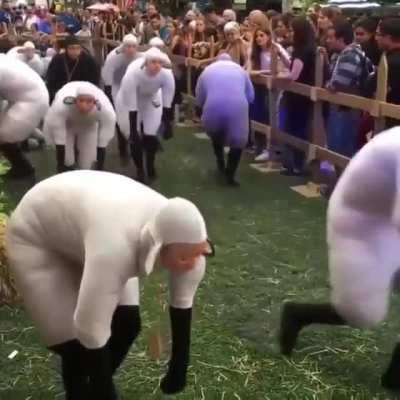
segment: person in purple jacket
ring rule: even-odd
[[[249,105],[254,99],[254,89],[248,73],[237,64],[233,62],[228,54],[221,54],[214,63],[207,67],[200,76],[196,88],[196,99],[198,106],[202,108],[202,123],[211,139],[217,161],[218,170],[225,174],[228,185],[235,186],[240,185],[235,179],[235,173],[238,167],[243,149],[247,144],[249,132]],[[225,167],[224,146],[228,146],[230,149],[226,166]]]

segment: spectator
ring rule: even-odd
[[[315,32],[310,22],[304,17],[297,17],[292,20],[293,44],[293,53],[290,61],[284,57],[281,57],[285,67],[289,68],[289,78],[294,81],[310,85],[314,85],[316,48],[316,41]],[[308,140],[309,124],[312,108],[311,100],[297,94],[285,91],[282,97],[279,115],[279,120],[280,129],[285,132],[304,140]],[[287,154],[284,164],[285,170],[282,174],[289,175],[298,175],[304,173],[304,153],[287,145]],[[277,51],[279,55],[279,47]]]
[[[290,36],[291,28],[291,23],[293,19],[293,14],[290,13],[286,13],[281,16],[277,16],[272,18],[271,23],[272,28],[275,35],[275,39],[277,43],[281,44],[284,48],[288,48],[292,45]]]
[[[338,56],[333,69],[332,75],[327,85],[328,89],[334,92],[342,92],[360,95],[361,79],[364,64],[367,62],[366,58],[359,44],[353,42],[354,39],[352,26],[348,21],[340,20],[333,25],[334,33],[334,37],[331,44],[332,50],[337,52]],[[327,125],[327,134],[328,148],[334,151],[349,157],[353,156],[357,149],[357,134],[361,117],[361,111],[342,106],[331,104],[330,107]]]
[[[253,31],[253,34],[256,29],[268,29],[269,27],[269,23],[268,19],[262,11],[258,10],[254,10],[252,11],[251,11],[248,18],[250,27]]]
[[[271,73],[271,63],[272,53],[275,46],[279,46],[279,53],[286,57],[288,64],[290,61],[290,57],[284,49],[278,44],[272,43],[272,38],[271,31],[267,29],[257,29],[254,34],[251,47],[247,69],[251,75],[262,73]],[[250,119],[263,124],[269,124],[269,108],[268,91],[265,84],[253,84],[255,91],[255,98],[254,102],[250,104]],[[266,149],[266,139],[264,134],[259,132],[255,131],[255,148],[257,157],[256,157],[255,161],[267,161],[269,157],[269,153]]]
[[[158,14],[151,14],[149,24],[146,25],[143,31],[142,44],[148,44],[150,40],[154,37],[160,37],[168,46],[171,42],[171,31],[166,25],[162,26],[161,16],[157,13]]]
[[[248,55],[247,46],[245,42],[241,39],[240,34],[240,28],[237,22],[228,22],[224,27],[225,41],[219,51],[221,53],[227,53],[231,56],[231,60],[244,67],[247,63]]]
[[[78,39],[73,36],[68,36],[65,40],[65,53],[54,56],[48,68],[47,75],[47,84],[51,101],[53,100],[56,92],[67,83],[73,81],[87,81],[99,86],[100,81],[100,70],[93,57],[87,53],[83,51]]]
[[[213,57],[213,50],[214,52],[213,43],[213,36],[208,36],[206,31],[205,20],[203,16],[199,16],[196,20],[196,26],[195,31],[193,36],[191,56],[196,59],[205,59]]]
[[[225,22],[237,21],[236,20],[236,14],[234,10],[230,9],[225,9],[222,16]]]
[[[384,20],[378,25],[377,38],[378,45],[381,50],[386,52],[386,54],[388,65],[388,87],[387,102],[396,104],[400,104],[400,25],[400,18],[396,17],[397,18],[389,18]],[[391,127],[399,124],[398,120],[387,119],[387,127]]]
[[[7,25],[7,26],[11,24],[12,20],[12,16],[10,6],[10,2],[7,0],[3,0],[1,4],[0,13],[0,23]]]
[[[382,52],[380,51],[375,37],[378,21],[371,17],[364,17],[358,20],[357,20],[354,26],[354,30],[355,42],[359,44],[367,57],[371,60],[373,64],[377,66],[379,64]]]

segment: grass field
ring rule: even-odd
[[[188,387],[177,399],[235,400],[288,399],[392,399],[397,397],[380,389],[380,375],[387,363],[400,327],[400,318],[395,318],[395,308],[400,305],[398,299],[393,299],[393,307],[387,322],[374,331],[362,332],[345,328],[330,329],[315,327],[305,330],[299,341],[296,351],[291,361],[279,355],[276,339],[281,304],[286,300],[327,301],[329,294],[325,238],[325,200],[306,200],[288,189],[294,180],[277,175],[263,175],[247,167],[248,161],[244,161],[240,172],[241,188],[237,189],[224,187],[215,175],[213,159],[208,141],[196,139],[186,131],[166,145],[166,151],[159,157],[160,180],[155,187],[168,196],[182,196],[196,201],[206,217],[211,237],[216,245],[217,257],[208,264],[207,274],[198,292],[193,329],[192,356]],[[20,309],[0,308],[0,400],[35,400],[62,399],[58,360],[43,349],[30,322]],[[160,321],[165,325],[168,316],[161,310],[166,296],[159,294],[162,277],[154,277],[143,283],[141,312],[144,328],[140,338],[116,378],[124,400],[165,398],[158,389],[158,383],[165,370],[165,362],[150,361],[147,350],[149,329]],[[34,154],[43,177],[53,168],[52,158]],[[15,203],[25,186],[6,186],[11,203]],[[107,160],[115,171],[124,171],[114,155]],[[20,351],[12,361],[6,357],[14,350]]]

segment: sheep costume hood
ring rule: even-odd
[[[37,128],[47,111],[49,106],[49,95],[46,87],[39,75],[23,62],[17,59],[0,53],[0,92],[8,104],[0,114],[0,142],[19,142],[27,139],[35,128]]]
[[[34,54],[32,59],[27,59],[24,53],[28,50],[35,50],[35,47],[33,43],[29,41],[26,41],[23,46],[18,46],[14,47],[7,52],[8,56],[18,59],[26,64],[39,75],[43,77],[45,70],[45,66],[42,59],[38,54]]]
[[[76,338],[89,349],[103,347],[111,335],[111,322],[113,313],[117,305],[139,305],[138,277],[148,276],[153,270],[158,255],[162,246],[171,243],[200,243],[207,240],[206,223],[195,205],[187,200],[179,198],[168,199],[151,189],[127,177],[107,172],[80,170],[56,175],[37,184],[23,198],[10,218],[7,229],[6,244],[13,274],[29,315],[35,323],[46,345],[51,346]],[[205,257],[200,256],[194,269],[181,274],[169,274],[170,306],[184,310],[192,308],[195,294],[205,272]],[[45,276],[47,285],[37,285],[36,276]]]

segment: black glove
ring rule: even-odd
[[[107,86],[104,87],[104,91],[106,95],[112,104],[114,106],[112,94],[112,86],[107,85]]]
[[[137,129],[137,111],[131,111],[129,112],[130,132],[129,143],[134,143],[138,141],[139,137],[139,135]]]
[[[102,171],[104,168],[106,152],[106,148],[104,147],[97,147],[97,157],[96,170]]]
[[[56,152],[57,168],[57,172],[60,173],[70,171],[74,169],[73,167],[67,167],[65,164],[65,146],[63,145],[56,145]]]
[[[164,140],[168,140],[172,138],[173,136],[172,124],[173,118],[173,109],[171,108],[163,108],[162,119],[162,123],[164,127],[163,132],[163,138]]]
[[[170,306],[170,314],[172,338],[172,353],[167,374],[162,380],[160,387],[165,394],[174,394],[183,390],[186,385],[186,376],[189,362],[190,344],[191,321],[192,315],[192,309],[178,309]]]

